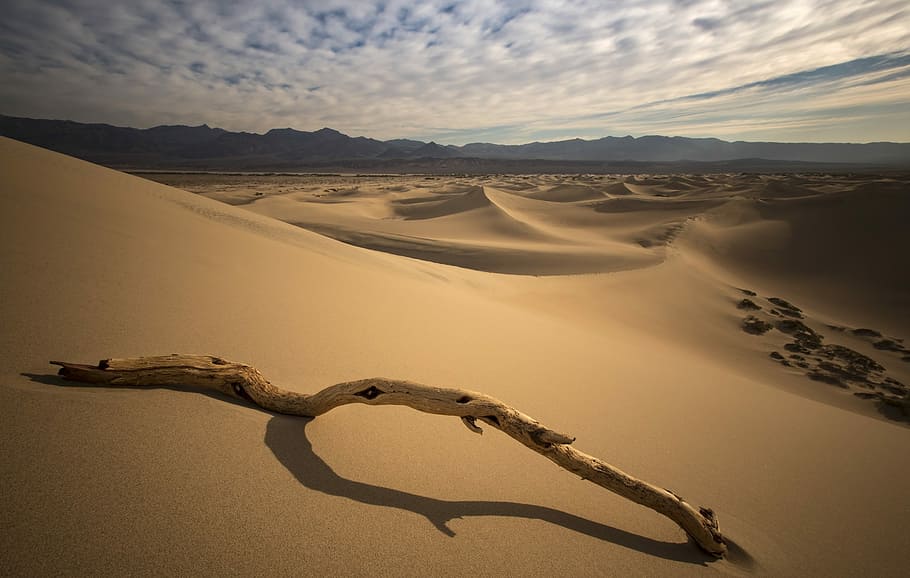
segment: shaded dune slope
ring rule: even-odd
[[[561,177],[543,175],[486,179],[482,177],[406,179],[390,182],[363,180],[355,186],[299,189],[266,186],[256,192],[234,193],[203,188],[196,192],[237,203],[250,194],[250,209],[358,246],[441,263],[488,271],[537,275],[608,272],[651,266],[663,262],[673,250],[691,250],[746,278],[789,276],[818,279],[821,293],[835,293],[838,276],[857,280],[873,292],[885,288],[893,305],[906,305],[899,295],[907,286],[907,277],[888,254],[906,254],[908,243],[897,224],[907,218],[906,179],[865,176],[785,175],[692,175],[603,177],[599,176],[572,176],[570,182]],[[686,244],[673,244],[685,232]],[[883,235],[868,235],[863,232],[874,229]]]
[[[908,335],[908,274],[897,264],[907,245],[901,224],[907,217],[906,181],[895,178],[807,175],[689,175],[562,178],[542,175],[533,177],[399,179],[392,184],[361,179],[357,194],[345,194],[345,201],[325,213],[310,193],[262,195],[252,208],[276,205],[268,214],[359,247],[473,270],[534,276],[554,276],[639,270],[664,265],[676,271],[680,262],[727,287],[730,296],[713,284],[679,290],[733,300],[739,288],[752,288],[767,297],[782,296],[806,306],[806,323],[830,343],[860,352],[892,372],[859,383],[900,395],[908,378],[899,345],[892,356],[853,338],[852,329],[871,328],[886,335]],[[873,395],[861,390],[835,391],[807,390],[788,378],[786,389],[873,416],[878,411],[852,396]],[[761,342],[742,338],[739,347],[762,352],[756,359],[767,366],[769,353],[786,346],[790,328],[770,332]],[[814,368],[802,372],[802,366],[834,367],[839,361],[824,360],[825,354],[844,355],[843,350],[827,348],[811,359],[784,359],[792,377],[819,374]],[[679,315],[664,297],[650,322],[675,332],[679,327],[662,323],[659,317]],[[620,307],[603,307],[600,314],[615,321],[624,316]],[[637,312],[628,324],[643,323],[642,304],[625,304]],[[550,299],[555,303],[573,291],[559,292]],[[705,333],[705,342],[729,338]],[[563,312],[584,322],[581,311]],[[679,273],[674,273],[667,286],[679,283]]]
[[[429,219],[404,220],[389,209],[394,199],[433,195],[431,187],[344,184],[309,190],[294,183],[214,191],[238,201],[256,198],[246,210],[0,138],[0,267],[0,390],[1,568],[11,575],[263,575],[666,575],[904,575],[906,563],[906,478],[907,428],[785,392],[775,384],[809,382],[768,360],[765,348],[786,334],[774,329],[759,337],[741,331],[740,293],[724,270],[704,247],[683,245],[710,216],[652,211],[609,216],[579,204],[513,197],[534,188],[492,187],[491,205]],[[91,362],[102,357],[173,353],[212,353],[254,364],[276,383],[304,393],[335,382],[380,375],[484,391],[577,438],[576,446],[716,511],[723,531],[738,545],[730,559],[717,562],[699,554],[671,522],[564,472],[492,431],[478,438],[459,422],[395,407],[347,406],[307,423],[181,388],[109,389],[66,386],[47,369],[49,357]],[[484,211],[524,222],[546,237],[565,218],[558,245],[476,227],[471,238],[493,239],[528,252],[592,247],[601,259],[612,242],[623,261],[642,254],[660,263],[619,274],[559,276],[497,275],[364,250],[256,213],[261,209],[316,215],[340,226],[371,225],[367,231],[417,231],[435,242],[448,240]],[[646,249],[633,241],[639,232],[682,218],[694,217],[669,246]],[[756,301],[767,311],[771,297],[783,297],[801,306],[807,326],[820,328],[816,302],[763,291]],[[742,186],[739,179],[694,179],[687,196]],[[359,187],[338,203],[311,202],[309,198]],[[551,218],[534,203],[566,210]],[[559,178],[540,177],[536,186],[552,187]],[[888,370],[901,359],[888,350]]]
[[[877,322],[903,334],[910,330],[910,268],[903,265],[910,254],[910,238],[906,233],[906,224],[910,218],[910,188],[906,182],[886,180],[831,188],[832,183],[821,183],[828,191],[814,192],[797,184],[795,191],[778,183],[761,191],[761,197],[740,198],[708,211],[687,229],[683,237],[683,245],[715,262],[723,270],[737,274],[748,283],[780,290],[786,288],[793,295],[827,307],[833,313],[849,313],[859,320],[869,313],[888,311],[887,318]]]

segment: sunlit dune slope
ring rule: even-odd
[[[681,236],[647,247],[637,242],[637,221],[654,228],[653,213],[616,221],[617,235],[583,223],[612,216],[584,205],[600,199],[547,201],[495,183],[467,183],[490,189],[451,188],[441,196],[485,194],[475,208],[424,219],[406,219],[394,212],[396,200],[433,195],[432,186],[349,194],[348,212],[329,213],[342,204],[310,202],[316,189],[281,202],[266,191],[261,200],[237,207],[0,138],[0,328],[0,392],[1,566],[7,574],[546,575],[773,575],[902,574],[907,547],[905,487],[908,428],[874,417],[874,404],[848,410],[781,387],[820,386],[768,359],[764,349],[785,334],[748,335],[740,329],[742,292],[729,279],[745,278],[699,247],[675,247]],[[710,561],[664,518],[578,479],[494,431],[477,437],[458,420],[392,407],[343,407],[311,421],[265,413],[249,406],[178,388],[106,389],[67,385],[51,375],[48,359],[80,361],[171,352],[210,353],[253,364],[275,382],[304,393],[338,381],[381,375],[483,391],[576,438],[575,446],[715,511],[734,548],[730,560]],[[433,234],[433,221],[460,219],[480,248],[499,245],[524,250],[529,268],[539,253],[590,250],[601,259],[613,247],[627,272],[562,276],[505,275],[408,258],[347,244],[256,212],[311,211],[331,227],[364,227],[364,234],[408,235],[405,226],[419,226],[433,243],[461,240]],[[471,223],[472,210],[521,223],[519,230]],[[568,208],[563,228],[534,202]],[[813,301],[802,300],[805,323],[819,328]],[[659,224],[676,225],[693,215],[667,210]],[[258,192],[221,191],[240,203]],[[764,291],[754,298],[765,316],[771,307]]]

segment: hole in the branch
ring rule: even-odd
[[[465,404],[470,402],[473,401],[473,398],[469,396],[462,396],[455,401],[460,404]]]
[[[234,392],[237,396],[247,400],[251,402],[256,403],[254,401],[246,391],[240,382],[232,382],[231,386]]]
[[[492,416],[483,416],[485,420],[492,423],[498,427],[500,426],[500,421],[499,423],[498,417],[494,416],[490,415]]]
[[[374,386],[370,386],[370,387],[354,395],[362,397],[369,400],[372,400],[376,398],[380,395],[384,393],[382,390],[380,390]]]
[[[98,365],[98,369],[104,370],[108,368],[109,366],[109,360],[107,359],[103,359],[99,361]]]

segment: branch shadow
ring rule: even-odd
[[[454,537],[456,533],[447,525],[451,520],[472,517],[496,516],[540,520],[629,549],[669,560],[705,566],[717,559],[700,550],[691,539],[679,543],[661,541],[639,535],[555,509],[531,504],[495,501],[454,501],[437,499],[347,479],[340,476],[315,452],[306,434],[306,427],[312,419],[278,414],[211,390],[177,385],[119,386],[123,389],[161,389],[203,395],[239,406],[255,409],[273,417],[267,424],[264,442],[283,466],[306,488],[326,494],[350,499],[367,505],[396,508],[416,513],[424,517],[438,530],[447,536]],[[55,374],[20,373],[34,382],[66,388],[111,389],[110,385],[97,385],[68,381]]]
[[[396,508],[413,512],[424,517],[443,534],[452,537],[456,534],[448,525],[451,520],[469,517],[494,516],[540,520],[626,548],[670,560],[705,566],[715,558],[701,551],[692,541],[676,543],[655,540],[548,507],[520,503],[493,501],[453,501],[437,499],[347,479],[340,476],[314,451],[306,433],[306,428],[311,419],[276,415],[267,424],[265,443],[280,462],[306,488],[329,495],[347,498],[368,505]]]
[[[33,382],[65,388],[112,390],[147,390],[156,389],[203,395],[223,402],[242,407],[255,409],[264,413],[274,416],[278,414],[210,389],[177,384],[169,385],[113,385],[93,384],[66,380],[56,374],[39,374],[23,372],[19,374],[29,379]]]

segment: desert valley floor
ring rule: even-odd
[[[549,575],[905,575],[910,538],[908,390],[910,376],[910,243],[910,177],[903,175],[318,176],[162,174],[128,175],[7,139],[0,139],[0,232],[2,371],[0,375],[1,574]],[[397,407],[345,406],[313,420],[277,415],[200,392],[167,388],[115,389],[72,385],[55,376],[49,359],[84,362],[173,352],[211,354],[250,364],[286,388],[308,393],[337,382],[379,375],[485,392],[576,438],[575,447],[715,511],[732,550],[722,561],[701,553],[672,522],[563,471],[494,431],[474,436],[457,420]]]

